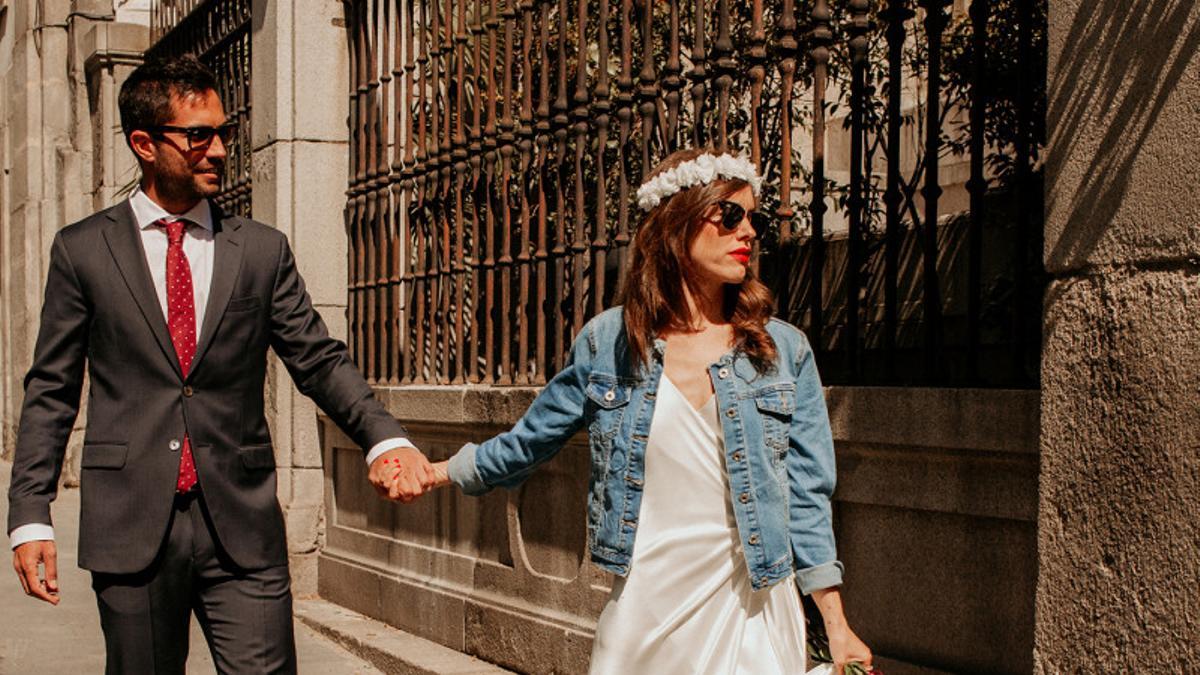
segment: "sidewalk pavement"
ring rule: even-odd
[[[105,661],[103,639],[89,573],[77,567],[79,493],[77,489],[60,489],[52,508],[58,548],[60,605],[53,606],[26,596],[8,562],[0,568],[0,675],[29,673],[76,675],[103,672]],[[296,630],[299,669],[301,673],[360,675],[377,674],[379,670],[362,658],[348,651],[304,623],[297,621]],[[187,672],[196,674],[215,673],[214,666],[198,624],[193,619]],[[12,463],[0,461],[0,522],[7,523],[7,494],[11,476]],[[297,600],[297,613],[312,603],[318,610],[330,604],[319,601]]]

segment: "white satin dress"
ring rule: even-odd
[[[644,489],[629,576],[615,579],[613,590],[599,619],[590,666],[591,675],[753,674],[758,675],[792,675],[805,672],[805,625],[794,578],[759,591],[753,590],[736,528],[724,459],[724,445],[714,396],[698,411],[664,375],[661,379],[646,452]]]

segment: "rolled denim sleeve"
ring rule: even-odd
[[[786,464],[791,493],[789,503],[789,530],[797,582],[804,594],[842,584],[843,566],[838,560],[832,526],[831,499],[836,483],[836,471],[833,441],[824,395],[811,350],[802,337],[796,367],[796,386],[797,400],[790,431],[790,447]]]
[[[525,480],[538,466],[552,458],[583,425],[586,384],[593,352],[589,334],[590,326],[585,326],[573,344],[568,364],[541,391],[524,415],[511,430],[477,445],[468,443],[450,459],[447,470],[450,479],[467,495],[481,495],[496,487],[515,487]]]

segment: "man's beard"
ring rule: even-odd
[[[159,189],[170,199],[182,201],[190,201],[202,199],[214,196],[220,191],[220,183],[209,184],[207,180],[203,180],[196,171],[189,171],[186,175],[172,176],[169,181],[159,181]],[[221,175],[223,166],[216,166],[211,168],[217,175]]]

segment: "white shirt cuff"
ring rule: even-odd
[[[10,534],[11,549],[14,549],[23,544],[33,541],[45,541],[43,540],[55,541],[53,526],[39,523],[31,523],[15,528]]]
[[[397,437],[384,440],[373,446],[367,454],[366,459],[367,466],[370,467],[374,460],[386,452],[399,448],[409,448],[416,449],[416,447],[408,438]]]

